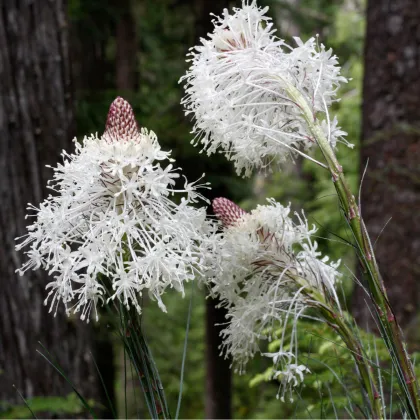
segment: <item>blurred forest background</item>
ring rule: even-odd
[[[368,326],[370,316],[362,293],[354,288],[353,276],[359,276],[354,251],[339,238],[350,239],[330,181],[311,162],[299,160],[285,171],[244,180],[238,177],[222,155],[209,158],[190,145],[191,122],[183,114],[180,103],[183,92],[178,80],[187,70],[186,53],[213,29],[209,13],[220,14],[225,7],[240,6],[240,1],[213,0],[0,0],[0,174],[1,208],[0,231],[0,417],[32,417],[17,391],[21,392],[35,412],[43,416],[80,417],[84,411],[68,383],[36,351],[43,344],[84,397],[93,403],[99,417],[112,417],[102,382],[121,417],[148,417],[135,381],[124,373],[124,355],[117,337],[107,326],[105,313],[98,324],[83,325],[77,318],[66,318],[61,307],[55,319],[42,304],[49,276],[39,271],[20,277],[14,271],[23,263],[23,256],[14,251],[14,238],[25,233],[26,202],[39,203],[46,194],[45,185],[53,172],[44,165],[55,165],[62,149],[72,150],[72,138],[103,131],[109,105],[116,96],[122,96],[133,105],[139,125],[155,131],[164,150],[173,150],[173,156],[190,181],[204,174],[213,187],[207,197],[225,196],[250,210],[270,196],[297,209],[303,208],[310,222],[318,225],[321,249],[333,259],[341,258],[345,276],[342,289],[349,309],[355,313],[362,327]],[[362,210],[375,245],[394,307],[407,331],[413,351],[419,348],[420,259],[420,2],[413,0],[259,0],[261,6],[268,4],[280,36],[293,45],[295,35],[305,40],[318,33],[321,42],[338,54],[344,76],[352,79],[341,89],[341,101],[333,109],[354,148],[339,147],[339,159],[352,183],[353,191],[357,191],[368,159],[369,163],[361,190]],[[293,403],[276,400],[278,384],[267,379],[265,361],[257,357],[242,377],[229,370],[230,361],[219,357],[218,323],[224,322],[224,313],[194,284],[183,301],[177,293],[165,295],[168,314],[163,314],[155,305],[146,303],[143,318],[145,333],[159,370],[172,411],[176,406],[189,303],[193,299],[180,418],[254,418],[325,417],[346,401],[338,378],[324,366],[334,358],[341,379],[351,376],[351,358],[328,340],[326,329],[308,324],[303,340],[307,342],[308,363],[315,374]]]

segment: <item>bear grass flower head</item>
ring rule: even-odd
[[[203,250],[210,244],[207,235],[215,229],[215,224],[207,220],[205,208],[195,208],[190,205],[204,199],[198,191],[199,185],[185,181],[180,189],[175,182],[180,180],[180,172],[173,167],[169,152],[162,151],[155,134],[143,128],[139,130],[131,106],[120,97],[111,104],[104,134],[85,137],[82,144],[75,141],[75,154],[62,153],[63,163],[54,168],[54,175],[48,186],[52,192],[39,207],[29,205],[34,221],[28,228],[28,234],[19,238],[18,250],[29,247],[25,252],[29,258],[19,271],[22,275],[28,269],[44,268],[54,279],[46,287],[49,292],[45,302],[56,313],[59,302],[63,303],[68,313],[81,311],[81,318],[89,320],[92,307],[97,315],[96,305],[117,299],[128,307],[132,306],[140,312],[140,298],[145,289],[165,312],[161,296],[168,287],[184,292],[184,282],[191,280],[203,269]],[[179,196],[177,205],[170,199],[174,196]]]
[[[348,144],[342,137],[346,134],[337,125],[337,120],[328,118],[328,107],[336,100],[336,92],[341,83],[347,81],[340,73],[337,58],[313,37],[306,42],[295,37],[296,46],[292,47],[274,36],[271,19],[265,15],[269,7],[259,8],[254,0],[251,4],[244,1],[241,8],[234,8],[232,15],[225,9],[222,16],[214,19],[214,30],[207,39],[202,39],[202,45],[192,48],[189,71],[181,80],[185,83],[186,94],[182,102],[187,114],[193,114],[194,121],[195,144],[201,143],[208,154],[221,151],[234,162],[238,173],[250,174],[253,168],[265,168],[274,159],[281,162],[292,158],[298,153],[308,157],[305,152],[316,143],[302,111],[304,107],[312,120],[317,122],[332,146],[341,141]]]
[[[212,294],[219,297],[228,311],[226,328],[221,332],[223,339],[223,350],[226,356],[231,356],[241,372],[246,364],[260,349],[261,340],[273,341],[277,329],[291,329],[291,333],[286,335],[284,331],[279,338],[279,351],[263,354],[273,360],[273,376],[280,381],[280,393],[283,398],[286,391],[301,383],[304,373],[309,370],[303,365],[298,364],[297,333],[297,322],[300,317],[305,316],[305,309],[314,308],[323,303],[317,300],[316,296],[327,297],[340,307],[335,287],[340,276],[337,270],[339,262],[331,262],[319,252],[317,242],[312,238],[316,231],[316,227],[309,227],[304,214],[295,213],[296,221],[290,217],[290,207],[285,207],[270,198],[265,206],[260,205],[250,213],[246,213],[235,204],[223,197],[213,200],[214,213],[223,221],[224,231],[219,234],[217,252],[213,253],[213,271],[208,273],[210,287]]]

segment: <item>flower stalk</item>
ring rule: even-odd
[[[120,304],[118,310],[120,318],[120,332],[124,347],[127,354],[138,378],[144,395],[149,412],[152,418],[156,418],[171,419],[165,396],[163,387],[151,353],[142,333],[141,318],[135,310],[126,308],[124,305]]]
[[[306,100],[294,86],[287,84],[287,91],[290,97],[299,107],[311,133],[320,148],[328,167],[344,213],[357,245],[358,252],[367,280],[368,289],[378,317],[380,329],[392,358],[398,373],[398,378],[401,390],[405,397],[407,409],[412,417],[420,419],[420,393],[419,387],[410,358],[406,350],[406,346],[401,329],[390,305],[383,280],[379,271],[373,248],[358,206],[354,196],[351,191],[342,169],[330,144],[323,131],[317,122]]]
[[[314,288],[307,284],[306,280],[293,274],[289,274],[297,283],[305,288],[303,292],[315,302],[317,302],[316,307],[322,317],[328,324],[342,339],[353,357],[359,372],[362,382],[363,387],[366,392],[369,401],[372,417],[378,419],[383,419],[383,404],[378,390],[375,376],[373,374],[371,365],[358,338],[354,333],[348,320],[346,320],[344,315],[340,310],[335,311],[327,301],[324,295]]]

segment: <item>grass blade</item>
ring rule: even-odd
[[[183,385],[184,374],[186,355],[188,340],[189,330],[192,310],[192,306],[194,290],[194,283],[192,283],[191,290],[191,295],[190,299],[189,306],[185,336],[183,354],[182,358],[181,371],[180,379],[179,394],[176,412],[175,418],[176,420],[179,418],[179,414],[181,405]]]

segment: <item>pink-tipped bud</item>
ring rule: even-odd
[[[247,214],[247,213],[237,205],[231,201],[222,197],[213,199],[212,204],[213,210],[216,215],[222,222],[225,227],[228,227],[236,224],[243,216]]]
[[[137,140],[140,138],[140,134],[133,110],[131,106],[127,101],[120,97],[117,97],[110,106],[105,127],[104,137],[108,142],[120,141]]]

